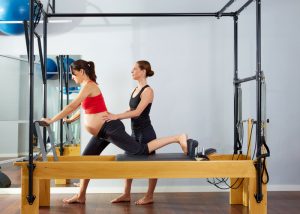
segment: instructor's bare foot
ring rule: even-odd
[[[86,199],[84,198],[86,197],[79,197],[79,195],[77,194],[68,199],[64,199],[63,202],[68,204],[77,203],[84,204]]]
[[[153,197],[151,196],[145,196],[134,203],[137,205],[142,205],[151,204],[155,201],[153,201]]]
[[[187,134],[181,134],[179,137],[179,142],[181,146],[184,153],[187,154],[188,150],[187,152],[187,136],[188,138]]]
[[[118,197],[112,200],[111,203],[115,203],[126,202],[130,202],[131,199],[130,195],[124,194],[123,194]]]

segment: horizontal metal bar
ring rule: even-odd
[[[56,23],[54,24],[59,23],[64,23],[62,24],[68,23],[72,23],[72,20],[51,20],[47,23]],[[22,24],[25,22],[23,21],[0,21],[0,24]],[[44,21],[40,21],[39,23],[44,23]]]
[[[6,55],[0,55],[0,57],[8,58],[11,59],[20,61],[27,62],[28,64],[28,59],[19,57],[12,56]],[[40,64],[40,62],[39,61],[35,61],[34,64]]]
[[[254,0],[248,0],[241,8],[236,11],[236,15],[239,15],[245,8],[251,4]]]
[[[217,17],[218,13],[56,13],[54,14],[48,14],[48,17],[180,17],[184,16],[188,17],[195,16]],[[233,16],[236,14],[232,12],[230,13],[223,13],[222,16]]]
[[[253,76],[241,79],[235,80],[234,79],[234,84],[239,84],[245,82],[251,81],[256,79],[256,75]]]
[[[218,14],[218,18],[221,18],[219,17],[223,16],[223,12],[233,3],[234,3],[235,0],[231,0],[216,14]]]

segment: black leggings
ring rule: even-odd
[[[149,155],[149,150],[147,144],[137,142],[136,140],[126,133],[125,128],[123,124],[120,120],[113,120],[105,123],[102,127],[97,136],[97,137],[93,136],[90,140],[84,151],[82,155],[100,155],[101,153],[107,146],[110,142],[122,149],[128,154],[139,155]],[[146,137],[145,140],[149,140]],[[157,137],[155,136],[154,140]],[[152,139],[147,142],[152,140]]]
[[[145,127],[137,129],[132,129],[132,134],[131,136],[138,142],[142,144],[147,144],[151,141],[155,139],[156,139],[156,134],[151,124]],[[154,151],[149,154],[155,154],[155,151]]]
[[[155,139],[156,139],[156,134],[151,124],[143,128],[137,129],[132,129],[132,134],[131,136],[138,142],[144,144],[146,144]]]

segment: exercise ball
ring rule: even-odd
[[[73,93],[79,93],[80,89],[80,87],[76,86],[74,87],[70,87],[70,89],[72,92]]]
[[[69,79],[73,78],[72,77],[72,75],[69,69],[69,67],[75,60],[74,59],[69,57],[69,58],[67,63],[67,58],[64,58],[63,63],[64,67],[64,71],[69,73]]]
[[[69,94],[75,93],[79,93],[80,89],[80,87],[75,87],[77,86],[73,87],[75,86],[71,87],[69,87]],[[66,89],[64,86],[63,91],[64,92],[62,93],[67,94],[66,92]]]
[[[68,94],[72,94],[74,92],[70,89],[73,87],[69,87],[69,89]],[[63,94],[67,95],[65,94],[67,94],[66,87],[64,87],[63,90]]]
[[[29,20],[29,0],[1,0],[0,3],[0,21],[18,21]],[[19,24],[13,23],[14,24],[8,23],[0,23],[0,31],[5,34],[8,35],[15,35],[22,34],[24,31],[24,27],[22,23],[17,23]]]
[[[50,58],[47,58],[47,76],[46,74],[47,79],[49,79],[53,77],[58,74],[57,70],[57,66],[54,60]]]

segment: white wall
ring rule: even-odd
[[[99,84],[106,100],[109,111],[118,113],[127,109],[129,96],[134,84],[130,77],[130,70],[135,60],[146,59],[152,63],[155,74],[149,81],[156,93],[151,116],[158,137],[183,132],[188,133],[190,137],[197,139],[204,147],[213,146],[220,152],[232,153],[233,142],[233,22],[231,18],[216,19],[212,18],[91,18],[88,19],[74,19],[73,24],[58,24],[49,28],[48,47],[49,54],[69,53],[82,55],[84,59],[95,61]],[[268,117],[270,121],[268,132],[268,142],[271,149],[271,156],[268,161],[271,185],[300,185],[299,180],[300,170],[288,165],[300,161],[298,154],[300,148],[297,134],[298,128],[300,98],[297,93],[300,89],[299,63],[297,54],[300,50],[299,35],[299,16],[296,9],[300,6],[299,1],[262,0],[262,68],[266,75],[268,88],[267,93]],[[97,1],[79,1],[73,12],[198,12],[215,11],[228,1],[206,1],[207,5],[201,1],[137,1]],[[255,9],[253,4],[239,18],[239,67],[241,78],[255,74]],[[255,82],[243,84],[243,118],[255,117]],[[23,37],[0,37],[0,52],[6,54],[18,54],[25,53],[25,45]],[[158,185],[169,187],[174,185],[186,187],[208,185],[203,181],[192,179],[184,180],[160,180]],[[115,188],[121,191],[123,181],[111,180],[92,181],[91,186],[105,187],[109,190]],[[70,1],[64,0],[57,3],[57,12],[72,11]],[[159,152],[181,152],[178,144],[161,149]],[[111,144],[102,154],[114,154],[122,152]],[[88,143],[89,135],[82,131],[82,144]],[[145,181],[138,181],[136,186],[146,186]],[[129,132],[128,121],[125,121]]]

